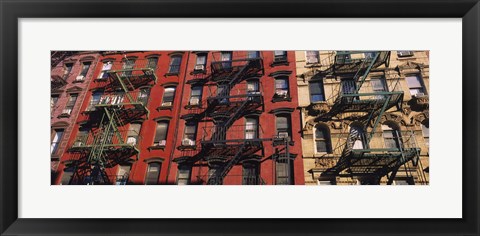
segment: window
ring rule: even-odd
[[[280,76],[275,78],[275,95],[279,97],[288,97],[289,93],[289,87],[288,80],[288,76]]]
[[[222,166],[211,166],[210,168],[209,166],[208,177],[208,182],[211,184],[219,185],[223,184],[223,180],[221,176],[220,175],[222,171]]]
[[[344,94],[354,94],[356,90],[356,84],[354,80],[352,79],[343,79],[341,80],[342,92]]]
[[[61,185],[69,185],[71,181],[74,174],[74,169],[70,167],[71,168],[66,168],[64,169],[60,184]]]
[[[116,178],[116,185],[126,185],[128,182],[129,175],[131,168],[131,166],[129,165],[120,165],[118,169],[117,175]]]
[[[89,129],[85,128],[80,128],[73,145],[75,147],[79,147],[84,146],[88,143],[87,142],[89,131]]]
[[[370,81],[372,88],[373,92],[375,93],[384,92],[388,91],[387,88],[386,82],[384,78],[372,78]],[[374,95],[375,99],[383,99],[387,97],[384,95]]]
[[[226,104],[229,103],[229,98],[228,98],[230,94],[229,93],[228,85],[222,85],[218,84],[217,86],[217,90],[216,92],[218,97],[220,97],[222,98],[218,101],[222,104]]]
[[[332,151],[331,148],[329,131],[328,130],[324,125],[317,125],[315,128],[315,138],[316,152],[329,153],[333,152]]]
[[[182,59],[182,56],[178,55],[174,56],[172,56],[170,60],[170,64],[169,68],[168,73],[173,74],[178,74],[180,72],[180,68]]]
[[[191,92],[189,101],[189,105],[195,106],[200,105],[200,104],[202,97],[202,93],[203,87],[201,86],[192,86],[191,88]]]
[[[323,81],[313,81],[309,83],[310,97],[311,102],[313,103],[321,101],[325,101],[325,98],[323,86]]]
[[[248,99],[251,101],[259,101],[260,99],[260,97],[254,95],[258,95],[260,94],[259,87],[259,81],[257,80],[248,80],[247,83],[247,94],[250,95]]]
[[[256,185],[260,184],[259,167],[260,166],[256,163],[247,163],[243,164],[243,170],[242,177],[243,175],[242,184],[245,185]]]
[[[141,103],[145,106],[147,105],[148,100],[150,93],[150,88],[141,88],[139,91],[139,92],[138,96],[137,101]]]
[[[182,146],[193,146],[195,145],[196,135],[196,131],[197,127],[196,123],[191,123],[187,122],[185,126],[184,133],[182,141]]]
[[[394,185],[413,185],[415,184],[414,181],[413,177],[397,177],[399,178],[395,178],[393,182]]]
[[[287,51],[274,51],[274,62],[283,62],[287,61]]]
[[[64,75],[63,79],[66,80],[69,76],[73,68],[73,63],[66,63],[65,66]]]
[[[397,56],[400,57],[409,57],[414,55],[413,52],[414,51],[397,51]]]
[[[137,123],[134,123],[130,124],[127,135],[127,144],[135,146],[138,142],[138,137],[140,136],[141,124]]]
[[[424,121],[421,125],[422,130],[422,134],[424,138],[426,146],[428,147],[429,145],[429,124],[428,120],[426,121]]]
[[[245,139],[254,139],[258,138],[258,120],[255,118],[246,118],[245,133]]]
[[[83,81],[85,78],[89,70],[91,63],[92,62],[84,62],[82,65],[82,69],[80,73],[76,78],[76,81]]]
[[[384,124],[381,126],[384,140],[385,146],[387,148],[393,148],[397,149],[401,147],[400,146],[399,134],[397,126],[391,123],[386,123],[388,124]]]
[[[123,71],[122,76],[127,77],[132,75],[134,67],[135,67],[135,59],[125,59],[123,63],[122,70],[124,70],[124,73]]]
[[[64,131],[64,129],[55,129],[53,133],[53,135],[51,143],[51,155],[56,154],[57,150],[62,138]]]
[[[169,107],[173,105],[174,98],[175,94],[175,87],[166,87],[164,91],[162,103],[162,106],[166,106]]]
[[[319,51],[306,51],[306,54],[307,64],[310,64],[319,63]]]
[[[323,178],[318,180],[318,185],[323,185],[321,186],[328,185],[336,185],[336,180],[334,179],[325,179]]]
[[[166,141],[168,129],[169,124],[168,121],[158,121],[154,140],[154,145],[159,146],[164,146],[166,145]]]
[[[286,115],[280,115],[276,116],[276,134],[280,137],[282,138],[287,137],[291,137],[290,122],[290,117]]]
[[[221,57],[222,65],[223,69],[230,69],[232,66],[232,52],[223,52],[221,53]]]
[[[250,59],[260,58],[260,52],[258,51],[248,51],[247,54],[247,58]]]
[[[100,103],[101,96],[102,98],[103,92],[101,91],[95,91],[97,92],[93,92],[92,95],[89,105],[86,110],[89,111],[93,111],[97,108],[94,107]]]
[[[159,57],[151,57],[147,59],[147,68],[154,70],[157,68],[158,58]]]
[[[206,67],[207,54],[197,54],[196,63],[194,70],[197,71],[204,71]]]
[[[413,96],[420,96],[425,94],[425,92],[421,79],[419,75],[409,75],[411,76],[406,76],[407,85],[408,85],[410,93]]]
[[[52,95],[51,98],[50,105],[51,111],[52,113],[55,108],[56,103],[58,102],[59,96],[60,95]]]
[[[184,165],[180,165],[178,168],[177,185],[187,185],[190,183],[191,167],[191,166]]]
[[[289,185],[294,183],[293,178],[294,175],[293,170],[293,162],[292,160],[284,159],[280,159],[276,161],[276,185]]]
[[[159,162],[152,162],[148,164],[145,183],[147,185],[154,185],[158,184],[159,180],[161,167],[161,163]]]
[[[73,109],[77,99],[78,95],[79,94],[70,94],[69,99],[63,111],[62,110],[62,114],[65,114],[70,115]]]
[[[353,142],[352,150],[353,149],[363,149],[365,148],[366,138],[364,130],[362,127],[356,125],[352,125],[350,128],[349,140],[350,144],[348,145],[352,145]]]
[[[113,65],[113,62],[111,61],[105,61],[107,62],[103,62],[102,70],[98,78],[99,79],[104,79],[108,78],[108,71],[110,71]]]

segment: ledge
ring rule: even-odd
[[[292,98],[290,96],[282,97],[274,96],[271,101],[274,103],[277,102],[281,102],[285,101],[290,102],[292,101]]]
[[[147,148],[149,151],[156,150],[164,150],[166,146],[163,146],[158,145],[154,146],[151,146]]]
[[[173,108],[173,106],[160,106],[156,108],[157,111],[164,110],[172,110]]]
[[[72,115],[70,114],[63,113],[59,115],[58,114],[57,118],[68,118]]]
[[[286,59],[285,61],[275,61],[270,64],[271,67],[280,66],[284,65],[287,66],[289,65],[289,63]]]

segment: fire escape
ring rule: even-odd
[[[404,93],[400,87],[399,78],[380,81],[366,80],[372,70],[382,65],[388,66],[390,51],[360,52],[345,51],[336,53],[332,66],[327,70],[335,76],[348,74],[354,76],[350,79],[345,79],[341,81],[339,86],[327,102],[333,104],[328,112],[319,115],[316,121],[337,119],[354,121],[359,128],[349,127],[343,127],[343,132],[339,135],[337,144],[332,153],[339,157],[336,165],[323,172],[322,176],[357,177],[367,179],[369,184],[379,184],[380,178],[387,176],[388,180],[387,184],[391,185],[400,167],[411,161],[415,166],[418,161],[420,150],[417,145],[413,132],[402,132],[398,130],[389,131],[388,142],[378,142],[378,138],[385,137],[385,134],[377,132],[383,114],[391,108],[401,109]]]
[[[270,138],[263,138],[260,126],[257,121],[256,125],[248,124],[237,125],[233,123],[246,115],[264,112],[264,99],[261,87],[261,81],[257,80],[253,82],[249,79],[262,77],[264,73],[263,60],[259,53],[239,51],[237,52],[226,52],[230,56],[225,56],[225,51],[222,55],[213,54],[214,60],[211,64],[211,73],[204,78],[209,81],[205,84],[209,93],[201,109],[192,110],[197,116],[197,120],[201,120],[204,125],[203,134],[194,152],[185,149],[184,156],[192,163],[204,162],[210,167],[206,183],[210,185],[221,185],[232,168],[246,158],[254,156],[263,156],[264,142],[274,140]],[[255,180],[257,185],[262,181]]]
[[[157,79],[154,70],[156,68],[149,65],[148,61],[142,60],[125,59],[120,63],[114,63],[95,80],[102,92],[96,99],[92,99],[89,106],[85,112],[89,117],[87,122],[89,129],[82,135],[78,135],[72,147],[68,150],[73,153],[79,153],[82,157],[79,162],[75,166],[76,169],[74,179],[77,184],[111,184],[116,181],[117,176],[113,174],[107,173],[107,169],[122,163],[128,162],[133,156],[138,158],[139,152],[140,136],[128,127],[129,123],[144,117],[148,118],[149,112],[147,108],[148,98],[148,93],[139,88],[143,86],[155,84]]]

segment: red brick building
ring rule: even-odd
[[[60,162],[60,158],[68,147],[67,144],[75,122],[80,111],[80,107],[86,95],[86,92],[92,78],[94,69],[98,61],[99,53],[95,52],[80,52],[52,51],[51,78],[51,100],[50,105],[51,113],[51,170],[52,182],[56,179],[59,173],[58,166]]]
[[[90,85],[67,145],[69,151],[64,153],[59,169],[64,170],[62,175],[53,182],[57,184],[304,184],[300,136],[300,116],[298,109],[294,52],[281,51],[188,52],[159,51],[155,52],[103,52],[93,76],[93,81]]]

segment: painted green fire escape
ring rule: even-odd
[[[336,54],[331,70],[335,76],[353,74],[353,78],[342,80],[337,91],[329,100],[333,105],[329,111],[317,117],[316,121],[329,120],[335,117],[341,119],[345,119],[355,114],[355,122],[365,130],[351,128],[342,134],[334,151],[341,150],[339,159],[335,166],[325,171],[322,175],[329,176],[368,177],[378,183],[381,177],[388,176],[388,184],[391,184],[399,168],[407,162],[418,158],[419,151],[413,134],[402,134],[396,130],[394,144],[387,147],[371,148],[371,142],[375,135],[383,114],[390,109],[394,107],[401,109],[404,94],[397,79],[382,82],[381,86],[373,85],[371,81],[366,81],[371,71],[382,65],[388,66],[390,52],[386,51],[363,52],[353,51],[343,51]]]

